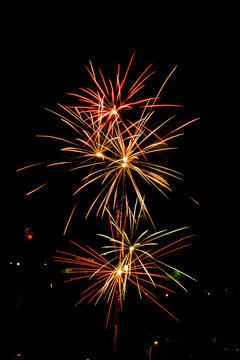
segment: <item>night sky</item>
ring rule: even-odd
[[[51,9],[43,6],[32,9],[19,8],[19,19],[11,26],[15,29],[8,45],[9,106],[5,115],[6,130],[2,135],[8,142],[5,152],[7,174],[6,183],[8,198],[3,240],[7,247],[7,254],[4,258],[7,275],[7,288],[5,292],[7,303],[6,343],[7,359],[65,359],[69,360],[126,359],[146,359],[146,351],[157,338],[158,344],[152,351],[152,359],[174,359],[177,353],[179,359],[193,359],[223,356],[227,359],[237,359],[240,339],[236,332],[240,319],[239,307],[238,246],[239,239],[238,220],[238,102],[237,95],[239,79],[237,40],[234,22],[234,10],[216,9],[212,12],[196,5],[190,9],[163,9],[152,6],[128,10],[120,3],[109,10],[90,4],[79,8]],[[89,60],[112,78],[119,62],[124,70],[135,50],[136,54],[129,76],[134,78],[152,62],[156,74],[147,82],[146,91],[154,95],[174,66],[179,66],[164,89],[163,101],[185,105],[181,110],[170,109],[167,113],[188,121],[199,116],[201,120],[189,126],[186,130],[174,163],[185,175],[183,184],[174,186],[175,192],[168,201],[149,191],[149,200],[155,221],[160,226],[176,227],[189,225],[196,235],[190,247],[169,260],[197,279],[198,283],[187,281],[188,294],[178,290],[176,295],[161,300],[181,321],[177,323],[157,307],[147,301],[141,301],[135,292],[130,289],[124,311],[120,316],[117,353],[112,350],[112,322],[105,332],[106,307],[103,303],[98,306],[82,304],[78,307],[74,306],[84,288],[81,282],[66,284],[62,266],[53,262],[52,258],[58,250],[71,249],[69,239],[98,246],[95,234],[103,225],[91,215],[86,222],[83,218],[83,208],[79,206],[79,215],[74,217],[66,237],[62,236],[67,217],[73,205],[70,180],[53,173],[51,185],[27,198],[25,194],[43,180],[47,174],[40,170],[16,174],[16,169],[32,163],[53,158],[57,151],[53,142],[35,137],[38,133],[64,136],[64,128],[45,108],[57,110],[57,103],[67,104],[71,100],[67,93],[92,84],[85,68]],[[30,240],[25,234],[28,227],[34,233]],[[188,196],[198,200],[200,207],[192,202]],[[84,205],[88,199],[87,192],[81,200]]]

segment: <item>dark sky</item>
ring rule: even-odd
[[[50,187],[48,191],[26,200],[24,193],[31,184],[31,177],[15,176],[15,169],[32,162],[40,161],[48,155],[48,151],[35,135],[41,133],[53,133],[55,125],[44,108],[56,108],[56,104],[68,101],[67,93],[87,84],[89,80],[85,67],[90,60],[105,73],[115,74],[118,62],[125,68],[134,50],[136,52],[133,69],[139,72],[151,63],[157,72],[154,76],[154,92],[174,66],[179,66],[163,92],[167,99],[185,105],[181,116],[188,118],[201,117],[201,121],[187,130],[182,154],[185,158],[183,165],[186,172],[186,185],[183,190],[201,202],[201,210],[184,201],[184,211],[181,215],[181,195],[176,206],[168,203],[166,214],[173,214],[173,226],[181,220],[188,224],[187,216],[198,236],[197,243],[189,254],[197,259],[191,261],[195,273],[199,275],[202,287],[237,286],[237,243],[239,236],[237,221],[237,196],[238,190],[236,173],[238,144],[237,135],[238,116],[236,95],[239,76],[235,26],[233,21],[234,11],[221,9],[210,10],[197,5],[189,9],[162,9],[152,5],[128,9],[127,5],[120,3],[112,9],[102,8],[100,3],[93,11],[93,3],[79,8],[51,9],[42,5],[31,10],[21,8],[8,49],[9,58],[8,69],[10,89],[9,96],[10,104],[7,114],[8,131],[11,153],[7,150],[9,160],[7,167],[15,184],[9,188],[10,200],[7,206],[8,234],[8,256],[23,254],[23,229],[29,225],[38,233],[41,255],[50,256],[57,246],[64,243],[60,238],[65,217],[71,204],[69,199],[70,191],[62,196],[60,184],[57,191]],[[76,222],[74,229],[79,232]]]

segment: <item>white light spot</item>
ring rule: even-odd
[[[96,155],[97,157],[102,158],[103,158],[103,156],[101,152],[97,152]]]

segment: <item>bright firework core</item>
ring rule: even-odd
[[[99,152],[97,152],[96,155],[97,157],[102,158],[103,158],[103,155]]]
[[[114,109],[112,109],[110,114],[113,115],[118,115],[117,111],[114,107]]]
[[[124,169],[127,165],[128,158],[124,156],[122,159],[123,163],[122,162],[122,167],[124,167]]]
[[[117,275],[121,275],[123,272],[123,271],[127,272],[128,270],[128,265],[126,265],[122,268],[124,269],[118,269],[117,271]]]

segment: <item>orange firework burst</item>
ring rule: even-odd
[[[81,104],[68,107],[74,109],[78,113],[88,113],[92,115],[88,117],[87,116],[86,121],[90,120],[90,127],[92,124],[92,118],[94,119],[94,123],[98,123],[98,128],[102,130],[107,128],[106,133],[112,130],[115,124],[120,122],[124,125],[126,120],[122,118],[121,114],[123,111],[132,109],[136,106],[163,107],[167,106],[172,107],[181,107],[181,105],[167,104],[155,104],[165,84],[176,68],[173,69],[163,84],[156,97],[143,98],[139,100],[134,100],[134,98],[145,85],[146,80],[153,75],[156,71],[149,72],[150,67],[151,69],[152,63],[139,75],[134,83],[127,88],[129,89],[125,91],[125,96],[123,95],[123,91],[127,78],[135,53],[134,53],[131,58],[124,75],[121,80],[120,73],[120,63],[118,66],[115,83],[110,79],[106,80],[101,70],[98,68],[101,82],[97,79],[92,63],[90,61],[90,67],[86,67],[95,85],[95,89],[89,88],[80,88],[84,95],[73,93],[68,94],[77,97]]]
[[[187,292],[185,287],[170,273],[173,271],[178,271],[178,273],[194,280],[191,276],[160,260],[160,258],[170,253],[185,248],[191,244],[179,245],[184,241],[188,240],[194,235],[187,235],[160,247],[157,240],[162,240],[170,235],[187,229],[187,227],[176,229],[171,231],[163,230],[150,234],[148,229],[138,235],[138,227],[140,219],[142,215],[143,206],[137,212],[137,202],[133,212],[128,207],[128,232],[125,224],[122,228],[117,224],[113,216],[109,213],[112,227],[116,230],[116,236],[111,236],[100,234],[98,235],[106,239],[112,244],[103,247],[104,253],[99,253],[88,246],[85,248],[74,242],[70,241],[85,253],[85,256],[59,251],[57,251],[63,255],[54,257],[56,261],[64,263],[71,264],[71,268],[67,268],[67,273],[71,275],[71,279],[65,281],[71,281],[86,278],[95,282],[82,293],[83,297],[75,304],[77,305],[88,298],[88,303],[95,300],[95,305],[102,297],[109,305],[106,326],[107,327],[111,310],[115,299],[122,310],[128,287],[131,284],[137,287],[140,298],[144,295],[155,303],[175,319],[178,319],[164,307],[161,304],[154,293],[148,288],[150,286],[174,293],[174,291],[160,283],[159,280],[172,280]]]
[[[143,115],[133,124],[127,126],[123,132],[117,122],[112,131],[107,133],[99,129],[91,114],[92,127],[84,127],[84,120],[82,115],[74,113],[74,117],[71,119],[61,116],[61,120],[66,124],[71,127],[76,135],[74,139],[70,140],[54,136],[44,135],[39,135],[42,137],[48,137],[62,142],[68,145],[61,148],[60,151],[68,154],[68,157],[63,160],[46,163],[47,167],[62,165],[67,166],[69,171],[83,170],[87,171],[86,175],[82,177],[81,183],[74,192],[75,196],[83,189],[92,184],[98,184],[98,192],[89,209],[86,216],[98,202],[97,216],[101,210],[102,216],[111,202],[113,209],[121,196],[127,197],[129,192],[134,190],[140,202],[143,204],[145,212],[151,217],[143,200],[143,196],[139,187],[139,182],[144,182],[157,188],[163,195],[167,197],[166,191],[171,191],[169,178],[182,179],[182,174],[161,164],[161,154],[177,148],[169,146],[169,142],[177,137],[183,135],[178,130],[182,129],[182,126],[172,131],[161,138],[156,139],[156,134],[160,129],[175,117],[171,117],[146,134],[145,131],[146,124],[150,119],[153,114],[152,110]],[[150,162],[151,154],[159,154],[158,163]],[[73,115],[72,110],[62,107],[69,114]],[[29,192],[30,194],[46,184],[46,183]]]
[[[72,107],[59,106],[65,111],[65,115],[52,112],[60,117],[61,121],[71,128],[73,137],[69,139],[47,135],[39,135],[39,137],[45,137],[57,140],[67,144],[59,150],[68,156],[58,161],[45,163],[47,167],[59,165],[64,166],[70,171],[81,170],[81,181],[74,192],[75,197],[83,189],[92,185],[97,185],[98,191],[87,212],[86,217],[97,203],[97,216],[101,211],[102,217],[108,207],[114,208],[121,197],[128,198],[128,193],[133,190],[144,207],[144,211],[151,217],[143,200],[143,195],[139,186],[141,181],[158,189],[167,198],[167,192],[171,191],[170,178],[181,179],[182,174],[161,164],[161,155],[165,152],[176,148],[169,145],[170,141],[182,135],[181,129],[196,120],[194,119],[181,125],[169,132],[165,130],[162,136],[161,132],[175,116],[172,116],[152,129],[148,125],[154,114],[154,107],[164,106],[168,104],[156,104],[160,94],[167,81],[175,69],[168,76],[155,97],[134,101],[133,96],[143,88],[145,81],[154,73],[148,73],[150,66],[145,69],[129,89],[125,98],[123,99],[122,93],[133,58],[134,54],[121,81],[120,78],[120,65],[118,68],[115,87],[110,80],[108,85],[101,71],[99,69],[103,85],[99,84],[92,65],[88,70],[97,88],[96,91],[89,88],[85,89],[86,96],[79,95],[80,105]],[[142,112],[134,122],[129,120],[125,122],[120,114],[122,110],[131,109],[135,106],[143,107]],[[48,184],[47,181],[30,191],[28,195]],[[66,224],[68,225],[77,205],[77,200]],[[151,156],[159,154],[157,161],[151,162]],[[36,165],[43,165],[44,163],[37,163],[18,170],[26,169]],[[167,106],[179,106],[169,104]]]

